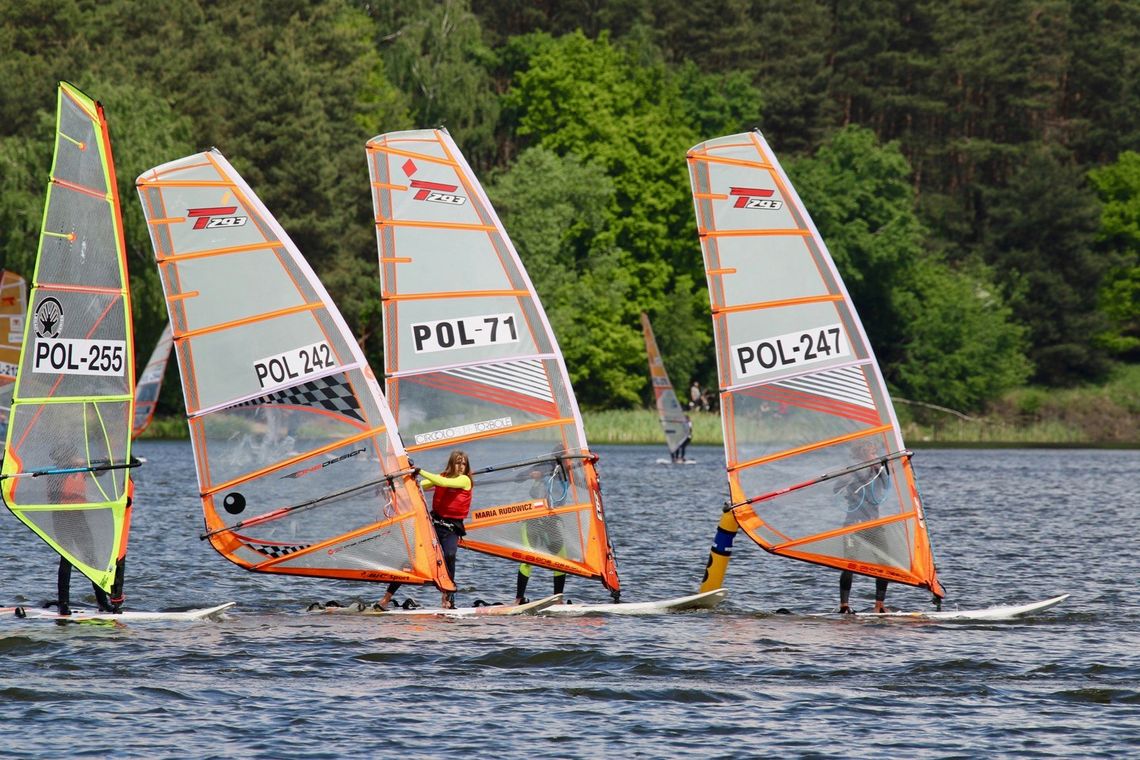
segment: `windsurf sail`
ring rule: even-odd
[[[453,590],[423,499],[380,388],[357,343],[328,294],[289,236],[221,153],[213,150],[176,160],[143,173],[137,182],[165,293],[179,367],[205,519],[204,537],[227,559],[252,571],[370,581],[434,583],[443,590]]]
[[[451,450],[465,449],[474,468],[473,504],[461,547],[599,580],[615,595],[620,587],[614,554],[607,535],[598,476],[561,352],[527,273],[475,175],[446,130],[419,130],[380,135],[367,144],[375,212],[382,288],[387,394],[411,456],[426,468],[442,468]]]
[[[696,146],[688,154],[696,216],[708,282],[717,355],[731,511],[740,527],[765,550],[780,555],[927,589],[941,597],[919,490],[887,389],[861,323],[828,249],[764,137],[758,131],[715,139]]]
[[[6,439],[7,424],[15,382],[18,370],[20,353],[23,337],[23,322],[27,308],[26,301],[26,284],[24,278],[11,271],[0,269],[0,439]],[[4,449],[0,449],[1,456]]]
[[[659,420],[663,429],[671,455],[675,455],[679,448],[689,436],[688,419],[677,398],[661,357],[648,316],[644,311],[641,315],[641,323],[645,340],[651,379]]]
[[[153,419],[158,399],[173,343],[171,328],[168,321],[137,384],[132,436],[137,438],[145,431]]]
[[[110,591],[121,542],[125,541],[124,518],[129,487],[130,433],[134,394],[133,336],[123,228],[107,125],[102,106],[68,83],[59,84],[55,149],[35,270],[7,436],[2,492],[9,509],[45,542],[104,590]]]

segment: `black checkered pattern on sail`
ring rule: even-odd
[[[246,541],[246,546],[259,552],[275,559],[295,553],[309,547],[311,545],[297,545],[291,546],[254,544]]]
[[[365,422],[360,412],[360,406],[349,385],[334,375],[307,382],[298,386],[277,392],[235,405],[236,407],[269,404],[278,404],[308,406],[318,406],[353,418],[361,422]]]

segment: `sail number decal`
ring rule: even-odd
[[[494,314],[411,324],[414,352],[418,354],[463,348],[513,343],[519,342],[516,316],[512,314]]]
[[[850,355],[850,348],[841,325],[837,323],[806,330],[734,345],[731,348],[737,378],[744,378],[763,374],[771,371],[820,362]]]
[[[124,376],[126,363],[125,341],[114,340],[67,339],[43,337],[36,337],[34,347],[32,371],[36,373],[111,376]]]
[[[0,361],[0,376],[13,378],[17,376],[18,369],[17,365],[7,362]]]
[[[335,357],[328,343],[323,341],[311,345],[294,349],[272,356],[257,360],[253,364],[254,371],[261,388],[278,385],[291,381],[302,379],[337,366]]]

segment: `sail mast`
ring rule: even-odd
[[[58,553],[104,590],[110,591],[123,534],[126,505],[129,493],[130,429],[134,399],[133,336],[123,228],[106,119],[101,105],[67,83],[59,84],[55,151],[9,424],[3,471],[3,497],[12,512]]]
[[[694,147],[688,154],[694,201],[708,281],[716,345],[731,511],[722,521],[709,570],[723,573],[737,524],[764,549],[778,555],[930,589],[938,597],[943,593],[935,572],[921,500],[888,391],[855,308],[823,240],[771,149],[758,131],[711,140]]]

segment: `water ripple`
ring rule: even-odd
[[[191,454],[186,444],[143,441],[138,448],[150,461],[140,472],[127,603],[148,609],[240,603],[224,621],[186,625],[78,625],[0,618],[0,725],[36,740],[9,743],[4,757],[106,757],[111,746],[116,758],[438,757],[442,758],[625,757],[731,758],[750,757],[1125,757],[1140,744],[1140,609],[1133,602],[1140,566],[1129,530],[1140,517],[1133,484],[1140,481],[1140,453],[1120,451],[919,451],[916,458],[941,572],[952,594],[947,606],[974,607],[1075,593],[1063,606],[1026,621],[984,622],[825,618],[771,614],[780,607],[811,613],[835,608],[838,574],[771,557],[740,535],[728,575],[729,601],[715,612],[640,618],[379,619],[304,614],[310,600],[377,598],[382,587],[250,574],[226,563],[195,537],[202,523]],[[699,449],[697,466],[649,470],[656,448],[604,448],[601,461],[611,533],[620,560],[624,597],[633,601],[690,593],[699,583],[725,488],[720,449]],[[13,604],[43,597],[54,585],[55,560],[49,549],[14,528],[0,532],[0,558]],[[499,599],[513,594],[514,565],[479,555],[462,554],[459,569],[464,598]],[[888,602],[899,607],[926,608],[926,594],[892,585]],[[578,601],[602,601],[606,594],[597,584],[570,578],[568,592]],[[870,606],[873,582],[856,579],[856,605]],[[550,575],[536,569],[531,587],[549,588]],[[429,602],[435,594],[408,587],[407,594]]]

